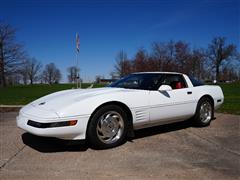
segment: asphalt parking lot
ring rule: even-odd
[[[209,127],[203,128],[192,127],[186,122],[146,129],[137,131],[136,136],[133,140],[127,142],[121,146],[113,149],[103,150],[94,150],[90,148],[82,142],[76,145],[67,145],[68,142],[52,138],[43,138],[31,135],[17,128],[15,122],[16,112],[8,112],[6,113],[0,113],[0,179],[86,179],[217,179],[239,179],[240,175],[240,116],[223,114],[216,114],[216,118]]]

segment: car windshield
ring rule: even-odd
[[[162,79],[162,74],[154,73],[144,74],[138,73],[140,74],[131,74],[109,85],[108,87],[112,87],[123,88],[132,89],[149,90],[157,90],[161,83]]]

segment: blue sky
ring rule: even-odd
[[[153,41],[183,40],[191,44],[193,48],[207,47],[212,38],[216,36],[223,36],[227,38],[227,42],[236,44],[239,50],[240,28],[240,4],[238,0],[174,0],[114,0],[65,0],[41,0],[37,1],[25,0],[20,1],[8,0],[0,0],[0,20],[8,23],[17,28],[17,40],[24,44],[25,48],[29,55],[36,58],[41,61],[44,65],[53,61],[61,70],[63,75],[63,80],[66,81],[66,68],[75,64],[75,40],[76,32],[78,32],[80,37],[80,59],[81,75],[84,80],[94,80],[96,75],[103,75],[107,78],[113,69],[116,55],[120,50],[124,50],[131,59],[138,48],[144,47],[149,50]]]

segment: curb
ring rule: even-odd
[[[24,106],[25,105],[1,105],[0,103],[0,108],[20,108]]]
[[[3,112],[11,112],[18,111],[25,105],[0,105],[0,110],[1,114]]]

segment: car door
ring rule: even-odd
[[[172,87],[172,90],[168,91],[150,91],[149,97],[150,101],[150,121],[152,122],[163,121],[161,122],[170,121],[179,121],[187,118],[192,116],[194,111],[195,106],[194,105],[194,99],[192,91],[192,87],[188,87],[188,86],[184,78],[181,74],[166,74],[162,81],[161,85],[168,85]],[[173,85],[175,81],[176,85],[178,82],[182,86],[174,87]]]
[[[150,121],[149,116],[149,90],[147,90],[143,87],[142,86],[148,83],[145,83],[150,79],[151,75],[151,74],[140,74],[136,75],[132,75],[128,76],[125,80],[121,82],[120,80],[116,87],[120,87],[124,88],[124,96],[121,97],[123,102],[127,103],[130,108],[131,106],[131,109],[133,117],[133,122],[135,125],[139,125],[147,123]]]

